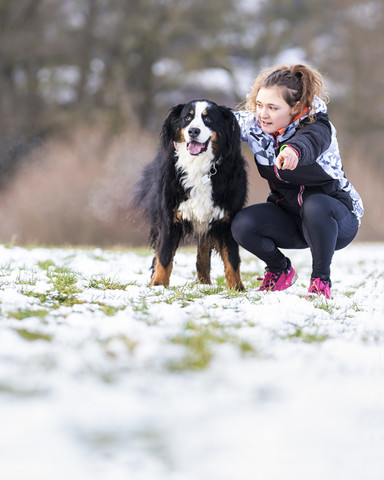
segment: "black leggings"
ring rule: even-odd
[[[305,199],[301,212],[301,217],[285,210],[276,204],[269,202],[253,205],[238,212],[232,223],[232,234],[236,241],[244,248],[252,253],[265,262],[270,271],[280,271],[286,269],[286,258],[277,247],[288,249],[299,249],[310,248],[312,255],[312,277],[330,280],[330,267],[334,252],[347,246],[356,236],[358,229],[358,221],[354,214],[339,200],[324,194],[314,194]]]

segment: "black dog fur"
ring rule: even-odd
[[[134,200],[135,206],[141,210],[145,218],[150,224],[150,242],[155,251],[152,267],[151,285],[160,285],[169,286],[175,252],[185,237],[194,237],[198,243],[197,262],[197,280],[201,283],[211,284],[211,252],[214,247],[219,253],[224,263],[226,282],[229,288],[244,290],[240,275],[240,261],[239,248],[231,233],[231,222],[234,216],[245,204],[247,193],[246,163],[241,153],[239,126],[231,110],[208,100],[196,100],[186,104],[180,104],[171,109],[162,127],[158,152],[154,160],[143,169],[141,177],[136,185]],[[210,205],[204,215],[196,219],[193,205],[197,205],[197,211],[205,204]],[[210,136],[205,143],[198,143],[201,131]],[[187,173],[200,171],[198,162],[204,159],[201,174]],[[199,198],[199,190],[205,190],[204,198]],[[184,163],[180,165],[181,156]],[[205,187],[198,182],[209,185]]]

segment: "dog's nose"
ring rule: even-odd
[[[188,134],[189,134],[191,138],[195,138],[200,134],[201,130],[199,128],[195,127],[190,127],[188,130]]]

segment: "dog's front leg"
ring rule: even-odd
[[[155,255],[152,266],[153,273],[151,278],[150,285],[155,286],[160,285],[168,287],[170,282],[170,278],[173,266],[173,259],[180,241],[180,229],[176,224],[175,228],[165,231],[161,231],[155,246]]]
[[[198,244],[197,255],[196,267],[197,271],[197,279],[199,283],[206,284],[211,284],[210,269],[211,271],[211,261],[212,241],[211,237],[205,235],[199,238]]]

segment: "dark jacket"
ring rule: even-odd
[[[261,176],[268,181],[270,189],[268,200],[277,203],[284,208],[299,215],[302,204],[308,196],[314,193],[324,193],[340,200],[354,213],[359,221],[363,213],[363,205],[360,197],[352,185],[345,176],[340,156],[335,129],[329,120],[324,102],[316,97],[314,107],[316,112],[315,121],[310,124],[307,113],[288,126],[284,130],[272,135],[263,132],[255,117],[254,112],[246,111],[235,112],[242,134],[242,140],[247,141],[255,157],[255,161]],[[274,163],[282,147],[288,145],[296,149],[299,154],[298,166],[293,170],[279,170]]]

